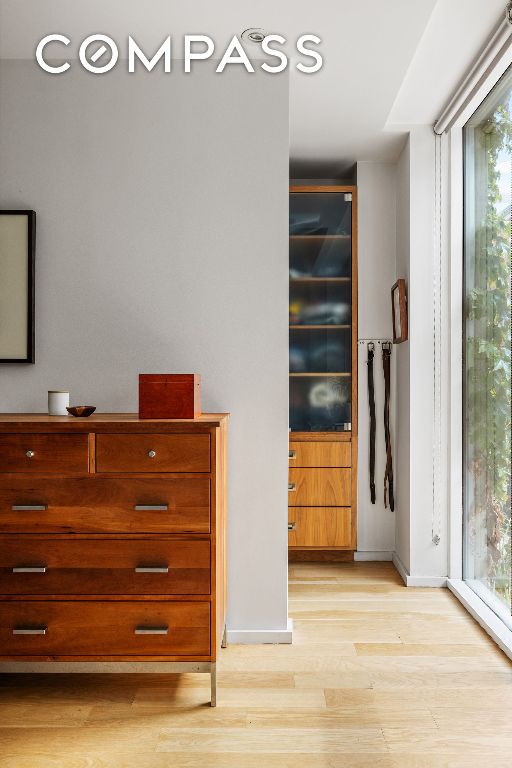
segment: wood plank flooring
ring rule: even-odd
[[[295,627],[293,646],[230,646],[220,655],[218,709],[209,708],[209,677],[200,675],[3,675],[0,679],[0,768],[307,768],[510,768],[512,751],[512,665],[446,589],[406,589],[391,563],[318,564],[300,563],[290,565],[290,611]]]

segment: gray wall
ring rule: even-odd
[[[136,411],[138,372],[200,372],[203,377],[203,411],[231,411],[229,479],[229,626],[234,629],[284,629],[287,617],[287,277],[288,78],[234,71],[216,75],[198,66],[192,75],[145,73],[129,76],[123,63],[101,77],[82,71],[75,61],[70,72],[57,77],[41,72],[32,61],[3,61],[0,70],[0,205],[4,208],[32,208],[37,211],[36,366],[0,366],[0,411],[45,411],[47,389],[69,389],[73,403],[94,403],[100,411]]]

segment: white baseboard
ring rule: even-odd
[[[227,644],[291,644],[293,632],[293,619],[288,619],[287,628],[282,630],[238,629],[240,630],[231,629],[227,629]]]
[[[363,562],[380,561],[392,561],[393,557],[393,552],[389,551],[363,551],[359,550],[354,553],[354,560]]]
[[[445,588],[447,585],[447,577],[425,576],[414,576],[408,575],[406,583],[408,587],[429,588]]]
[[[425,576],[411,575],[395,551],[392,557],[392,561],[404,582],[407,587],[430,588],[439,588],[447,586],[447,577]]]
[[[451,592],[455,595],[470,614],[491,637],[507,656],[512,660],[512,632],[490,608],[482,601],[480,597],[461,580],[457,579],[447,579],[447,585]]]
[[[392,556],[392,561],[395,567],[407,587],[407,580],[409,576],[409,573],[405,566],[395,551]]]

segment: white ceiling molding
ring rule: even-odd
[[[510,53],[512,49],[512,26],[507,13],[496,29],[480,55],[434,125],[434,132],[440,135],[450,130],[467,110],[484,84],[489,84],[494,72],[496,83],[510,63]]]

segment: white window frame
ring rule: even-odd
[[[489,59],[479,61],[468,79],[470,89],[461,97],[462,87],[458,93],[459,103],[452,106],[454,117],[447,131],[449,149],[448,156],[449,194],[446,214],[449,221],[449,241],[448,248],[449,270],[449,285],[448,289],[449,311],[444,333],[449,335],[449,366],[446,393],[449,404],[449,548],[447,585],[484,629],[488,632],[507,655],[512,659],[512,633],[503,622],[463,580],[463,367],[463,268],[464,240],[463,127],[512,64],[512,50],[511,27],[501,25],[501,35],[506,35],[504,44],[490,67]]]

